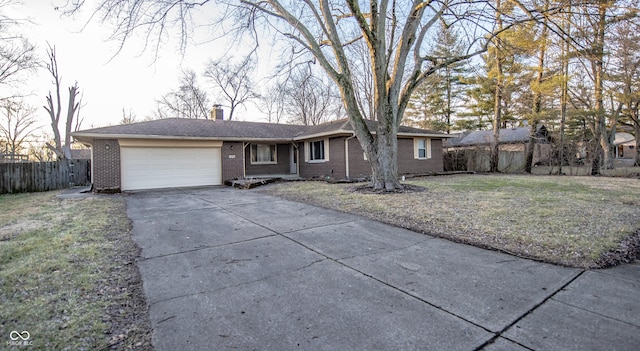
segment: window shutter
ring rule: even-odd
[[[426,140],[425,138],[426,150],[426,155],[427,159],[431,159],[432,157],[431,139],[432,138],[427,138]]]
[[[325,161],[329,161],[329,154],[330,156],[329,149],[329,138],[325,138],[324,141],[324,159]]]

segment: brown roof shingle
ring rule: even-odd
[[[99,138],[149,137],[172,137],[237,140],[298,140],[320,135],[327,135],[343,133],[351,133],[353,129],[347,118],[313,126],[251,122],[174,118],[149,121],[83,130],[71,134],[78,139]],[[426,134],[441,135],[446,138],[447,135],[427,130],[400,126],[399,133]],[[372,133],[376,129],[377,121],[366,121]]]
[[[83,136],[87,135],[98,136],[102,135],[107,136],[157,136],[203,138],[235,138],[258,139],[291,139],[306,128],[305,126],[295,125],[261,123],[253,122],[209,120],[199,119],[169,118],[135,123],[124,125],[120,125],[84,130],[73,133],[74,136]]]

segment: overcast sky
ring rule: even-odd
[[[63,93],[67,96],[67,88],[77,80],[83,94],[83,106],[81,113],[84,120],[81,129],[117,124],[122,117],[122,109],[131,110],[139,120],[151,114],[157,105],[155,101],[172,89],[177,88],[181,69],[190,68],[201,74],[208,59],[221,56],[221,42],[189,45],[184,56],[180,52],[178,42],[166,42],[156,56],[153,50],[140,52],[144,42],[137,36],[126,42],[124,50],[117,54],[118,43],[106,41],[111,32],[109,27],[96,20],[91,21],[85,26],[92,9],[92,0],[76,18],[64,17],[53,8],[66,0],[24,1],[23,6],[15,7],[11,15],[30,19],[32,24],[21,26],[22,34],[28,37],[37,47],[37,54],[46,61],[47,42],[56,48],[59,70],[63,80]],[[38,119],[42,121],[45,131],[50,132],[48,116],[42,107],[48,92],[53,89],[50,73],[45,68],[29,76],[21,90],[32,93],[28,101],[37,108]],[[258,121],[263,117],[254,107],[247,111],[240,110],[234,119]],[[205,42],[208,38],[192,38],[196,42]],[[206,86],[201,77],[200,84]]]

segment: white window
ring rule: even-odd
[[[320,140],[318,141],[310,142],[310,154],[309,156],[310,160],[325,160],[324,140]]]
[[[414,158],[419,159],[429,159],[432,157],[431,152],[431,139],[427,138],[417,138],[415,139],[414,140]]]
[[[256,144],[251,144],[251,164],[277,164],[277,154],[276,149],[277,151],[276,145]]]
[[[315,162],[324,162],[329,160],[329,156],[328,139],[321,140],[311,141],[305,143],[305,160],[312,163]]]

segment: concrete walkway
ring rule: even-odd
[[[435,238],[350,215],[247,191],[223,187],[143,192],[127,195],[127,212],[133,223],[133,238],[143,250],[138,264],[149,303],[154,345],[157,350],[550,350],[638,350],[640,343],[640,263],[629,264],[606,270],[585,271],[540,263]]]

